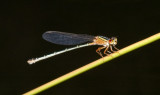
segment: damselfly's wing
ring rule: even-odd
[[[43,39],[44,39],[50,42],[55,44],[66,45],[76,45],[89,42],[93,42],[93,39],[96,37],[94,36],[83,34],[76,34],[63,32],[55,31],[48,31],[46,32],[42,35]]]

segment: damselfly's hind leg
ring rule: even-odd
[[[103,56],[101,52],[102,48],[103,49],[107,47],[99,47],[96,51],[102,58]]]

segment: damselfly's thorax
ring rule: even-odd
[[[103,45],[103,46],[116,45],[117,43],[117,38],[115,37],[110,38],[102,36],[97,36],[93,39],[93,43],[96,45]]]

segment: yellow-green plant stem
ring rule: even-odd
[[[111,60],[120,56],[136,49],[148,44],[160,39],[160,33],[158,33],[154,35],[145,39],[135,43],[122,49],[117,52],[114,53],[110,55],[97,60],[82,67],[80,67],[80,68],[66,74],[62,76],[47,83],[32,90],[22,95],[33,95],[38,94],[38,93],[43,91],[58,84],[63,82],[71,78],[80,74],[89,70],[102,64]]]

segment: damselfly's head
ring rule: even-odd
[[[115,46],[117,43],[117,38],[115,37],[111,37],[113,38],[110,38],[109,42],[110,44]]]

